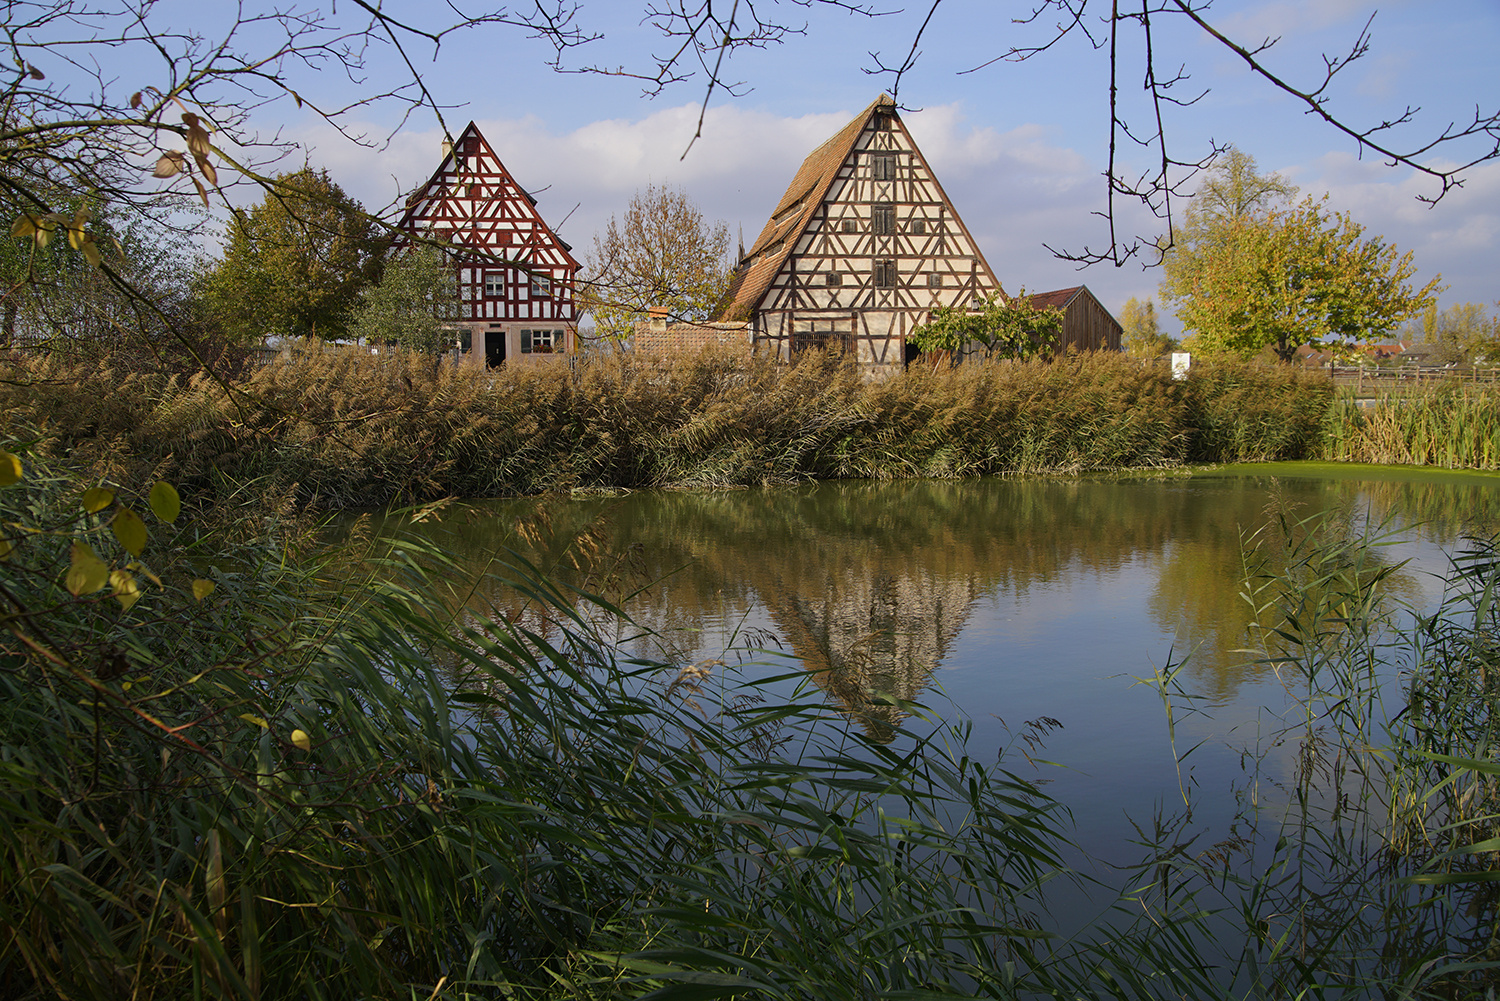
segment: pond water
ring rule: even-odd
[[[1192,825],[1214,839],[1227,832],[1244,806],[1248,749],[1274,777],[1280,753],[1271,740],[1288,700],[1274,670],[1246,655],[1245,544],[1279,512],[1296,518],[1326,512],[1337,524],[1386,533],[1377,560],[1398,568],[1388,580],[1392,595],[1418,609],[1436,606],[1447,556],[1466,532],[1490,533],[1500,522],[1500,477],[1384,468],[1283,464],[1134,477],[828,483],[711,493],[657,492],[586,498],[545,497],[488,502],[450,509],[428,530],[475,565],[514,549],[550,575],[619,601],[649,635],[620,638],[626,653],[682,663],[719,660],[762,675],[799,672],[875,740],[891,740],[894,728],[932,725],[871,697],[883,693],[973,721],[970,753],[989,758],[1007,748],[1012,771],[1038,781],[1072,810],[1078,837],[1101,866],[1136,860],[1135,826],[1192,805]],[[1178,682],[1197,699],[1188,713],[1179,704],[1172,741],[1161,697],[1138,679],[1185,660]],[[522,598],[486,596],[518,608]],[[1020,739],[1046,731],[1041,744]]]

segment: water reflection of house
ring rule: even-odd
[[[766,592],[768,612],[806,668],[813,673],[813,680],[857,719],[872,738],[883,743],[892,740],[895,728],[909,713],[889,701],[917,702],[966,621],[979,588],[972,579],[942,579],[920,573],[830,575],[821,591],[799,594]]]

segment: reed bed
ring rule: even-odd
[[[1373,407],[1358,407],[1352,399],[1344,399],[1329,411],[1324,453],[1329,460],[1490,470],[1500,468],[1500,390],[1490,387],[1442,385],[1381,398]]]
[[[789,366],[710,353],[668,361],[623,357],[583,360],[574,367],[512,367],[491,371],[436,363],[428,356],[304,346],[233,381],[150,370],[136,360],[10,359],[0,401],[11,425],[41,428],[43,450],[117,480],[154,471],[203,496],[226,496],[252,481],[261,494],[315,507],[351,508],[452,496],[483,497],[582,489],[678,486],[721,487],[847,477],[947,477],[1315,457],[1331,392],[1325,380],[1271,368],[1202,365],[1184,382],[1120,356],[1080,355],[1053,362],[974,364],[939,371],[923,368],[877,382],[841,358],[812,354]]]

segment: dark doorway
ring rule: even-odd
[[[506,359],[506,331],[502,328],[492,328],[486,332],[485,341],[485,365],[490,368],[499,367]]]
[[[907,340],[904,346],[904,366],[908,367],[921,353],[917,345]]]

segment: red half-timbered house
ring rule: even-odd
[[[907,337],[939,306],[968,306],[1001,289],[1000,284],[897,113],[893,100],[884,94],[807,157],[755,243],[737,267],[728,295],[715,320],[749,322],[754,348],[785,359],[804,347],[836,345],[854,353],[861,363],[889,370],[904,365]]]
[[[452,318],[467,357],[493,366],[505,361],[554,359],[575,350],[577,317],[575,295],[578,266],[569,246],[556,235],[536,210],[536,200],[517,183],[472,121],[449,147],[446,142],[443,160],[431,179],[409,197],[399,228],[411,236],[445,243],[457,276],[457,316]]]

